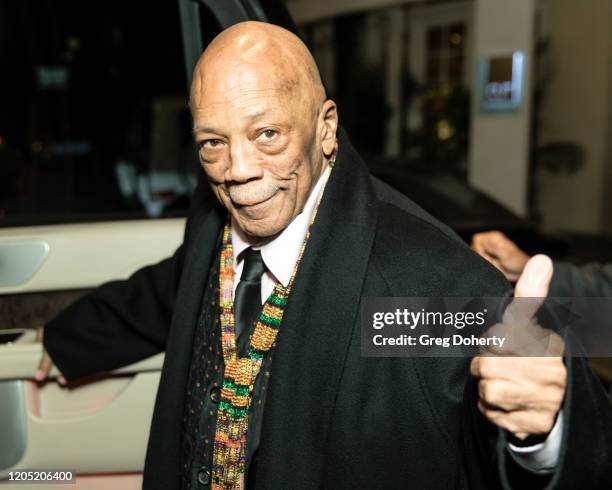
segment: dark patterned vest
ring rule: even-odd
[[[220,239],[219,241],[216,256],[210,269],[202,302],[201,311],[194,335],[191,362],[186,394],[182,433],[182,454],[181,471],[182,489],[196,490],[210,487],[217,408],[220,398],[220,387],[222,383],[224,367],[221,342],[219,314],[219,273]],[[249,413],[249,426],[247,438],[247,459],[246,488],[254,488],[254,481],[263,411],[273,353],[270,351],[264,361],[254,387],[253,399]]]

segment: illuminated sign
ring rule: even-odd
[[[506,55],[498,55],[482,56],[479,61],[479,94],[481,111],[486,112],[513,111],[519,108],[522,102],[525,76],[525,56],[523,52],[517,51]]]

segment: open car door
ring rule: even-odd
[[[0,308],[3,312],[2,321],[11,323],[10,329],[0,329],[0,480],[33,478],[32,471],[41,470],[70,472],[77,478],[77,488],[139,489],[152,412],[163,358],[162,354],[70,387],[62,387],[54,381],[59,372],[54,369],[48,382],[38,383],[32,379],[42,353],[42,347],[31,327],[77,296],[103,282],[126,277],[138,268],[171,255],[182,239],[184,219],[170,219],[16,228],[2,231],[0,241],[0,285]],[[24,488],[23,483],[16,483],[14,488]],[[31,481],[27,488],[37,488]],[[2,488],[13,487],[5,483]]]

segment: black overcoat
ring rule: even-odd
[[[450,230],[399,193],[372,177],[344,134],[340,134],[338,160],[328,181],[309,243],[298,272],[277,341],[264,415],[256,479],[256,489],[300,489],[491,488],[508,484],[504,434],[487,423],[476,409],[475,382],[469,377],[469,359],[445,358],[363,358],[360,352],[359,299],[365,296],[503,296],[510,287],[501,275],[472,251]],[[128,280],[108,283],[72,306],[47,325],[44,342],[55,363],[68,379],[117,368],[165,350],[166,354],[153,417],[144,475],[144,489],[174,490],[179,488],[181,427],[194,330],[210,263],[225,213],[209,192],[196,191],[183,243],[172,258],[137,272]],[[611,410],[609,401],[582,361],[568,359],[569,381],[564,407],[564,433],[560,462],[554,475],[543,481],[555,488],[611,488]]]

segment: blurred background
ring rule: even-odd
[[[540,251],[578,263],[612,258],[612,130],[612,0],[471,0],[465,1],[290,0],[250,2],[263,10],[269,20],[289,27],[293,23],[314,54],[330,96],[339,103],[341,122],[375,174],[398,188],[468,240],[475,231],[499,228],[530,253]],[[190,73],[185,62],[190,33],[186,29],[184,1],[128,2],[117,0],[92,3],[73,0],[2,0],[0,12],[0,227],[185,215],[193,189],[201,175],[191,137],[187,98]],[[212,2],[200,2],[198,13],[203,47],[221,30]]]

